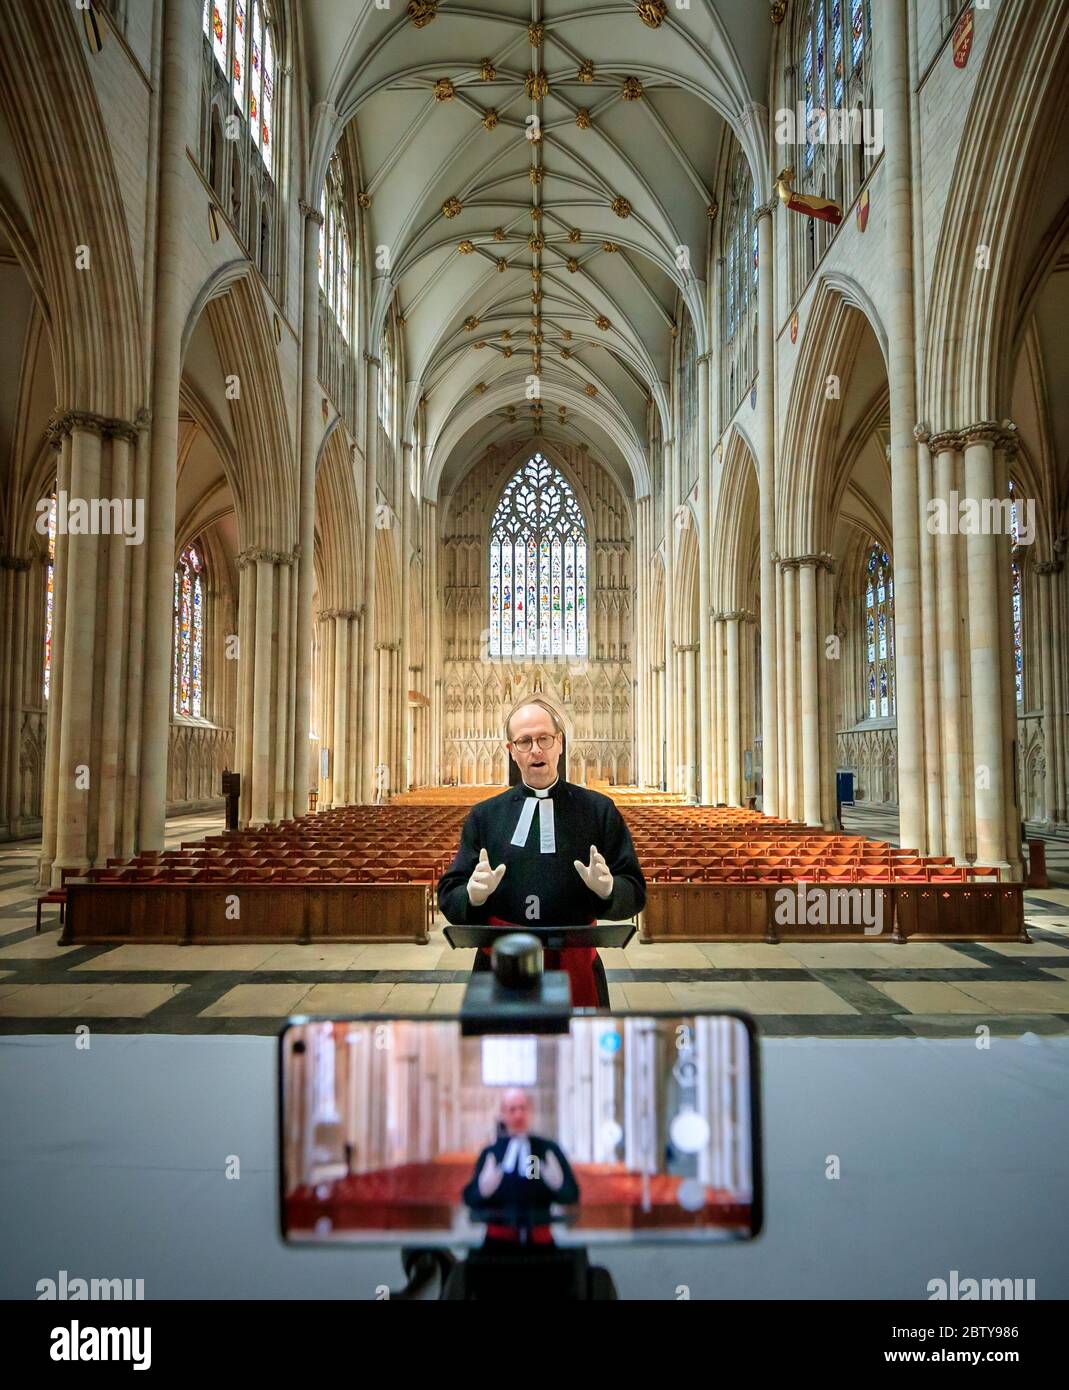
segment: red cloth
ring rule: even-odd
[[[597,958],[596,947],[573,947],[556,950],[544,950],[544,970],[564,970],[569,976],[572,1003],[574,1007],[598,1007],[597,989],[592,969]],[[524,927],[490,915],[489,926],[513,926],[522,931]],[[483,951],[490,956],[490,948],[482,947]],[[587,925],[596,926],[596,919]]]
[[[538,1225],[528,1228],[523,1232],[512,1226],[495,1223],[488,1223],[486,1229],[487,1240],[505,1241],[512,1243],[528,1243],[538,1245],[554,1245],[551,1228],[547,1225]]]

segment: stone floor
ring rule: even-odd
[[[441,934],[441,918],[428,946],[293,945],[191,946],[148,945],[60,947],[56,908],[46,907],[40,936],[34,933],[36,843],[0,845],[0,1034],[63,1033],[84,1022],[100,1033],[271,1034],[290,1013],[454,1013],[459,1009],[474,952],[450,950]],[[1026,918],[1032,943],[820,944],[770,946],[762,943],[630,947],[603,951],[612,1004],[617,1009],[741,1008],[755,1015],[765,1035],[830,1037],[967,1036],[984,1027],[994,1035],[1069,1033],[1069,887],[1026,892]],[[893,813],[858,807],[843,816],[847,828],[891,840],[897,829]],[[180,817],[168,823],[168,845],[218,831],[219,817]]]

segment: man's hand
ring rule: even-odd
[[[552,1149],[548,1149],[542,1164],[541,1177],[545,1184],[553,1191],[559,1191],[564,1182],[564,1174],[560,1163]]]
[[[612,895],[614,879],[604,858],[596,846],[592,844],[590,848],[590,862],[586,866],[579,860],[573,860],[574,866],[588,888],[603,899],[607,899]]]
[[[482,906],[498,886],[506,870],[507,865],[503,862],[495,869],[491,868],[485,847],[480,850],[479,860],[467,884],[467,891],[470,903],[476,907]]]
[[[480,1195],[484,1198],[490,1197],[500,1187],[503,1177],[503,1173],[491,1152],[487,1157],[477,1179],[477,1184]]]

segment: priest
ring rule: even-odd
[[[645,906],[645,882],[627,826],[610,797],[568,782],[559,771],[563,726],[549,703],[532,697],[513,708],[505,724],[506,747],[520,770],[521,783],[473,807],[462,827],[459,851],[438,884],[438,906],[448,921],[457,925],[578,926],[631,919]],[[564,969],[570,977],[573,1005],[609,1007],[608,989],[603,966],[593,946],[546,952],[545,969]],[[476,956],[475,972],[491,969],[489,949],[483,947]]]

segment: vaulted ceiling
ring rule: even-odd
[[[763,177],[763,137],[752,107],[765,101],[771,34],[768,6],[751,0],[623,0],[509,0],[365,3],[355,11],[351,0],[317,0],[305,13],[315,125],[313,182],[320,179],[341,127],[355,122],[373,280],[369,343],[376,343],[391,300],[396,304],[405,344],[404,438],[411,438],[415,409],[426,397],[431,495],[443,490],[488,443],[519,439],[541,424],[546,434],[590,444],[639,496],[648,489],[647,411],[658,409],[668,437],[668,386],[673,334],[683,306],[695,319],[699,352],[705,351],[704,276],[716,167],[727,122]]]

